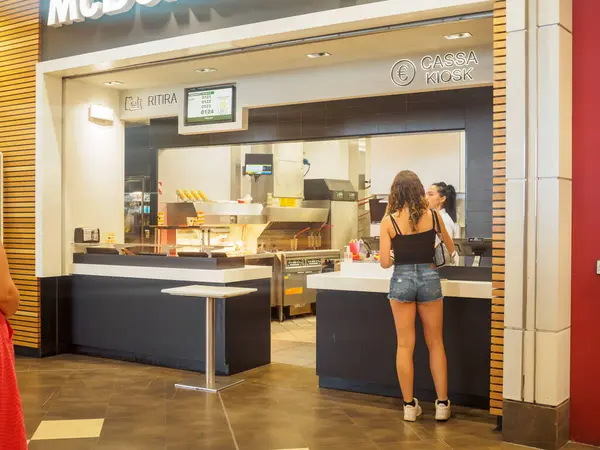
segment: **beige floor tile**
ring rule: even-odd
[[[304,318],[298,318],[300,319],[295,319],[291,321],[299,327],[305,329],[312,329],[316,328],[316,324],[315,322],[311,322]]]
[[[315,322],[311,322],[306,318],[301,317],[281,323],[272,322],[272,332],[271,361],[275,363],[300,366],[312,369],[316,368],[316,329]]]
[[[300,344],[300,343],[292,341],[276,339],[274,338],[271,342],[271,349],[272,353],[285,350]]]
[[[279,322],[271,322],[271,332],[274,333],[280,332],[287,331]]]
[[[302,342],[292,333],[290,332],[286,332],[288,333],[283,333],[275,335],[274,337],[278,340],[295,342],[296,343]]]
[[[296,323],[293,321],[288,320],[281,323],[281,326],[285,329],[289,331],[293,331],[301,329],[300,328],[300,326]]]
[[[85,438],[96,438],[100,436],[105,419],[89,419],[87,420],[58,420],[42,421],[32,438],[31,441],[42,440],[66,439]]]
[[[308,357],[316,359],[316,345],[309,343],[298,343],[298,344],[286,350],[284,350],[290,354],[304,357]]]
[[[272,355],[271,359],[272,363],[287,364],[297,366],[301,366],[306,367],[312,365],[310,364],[315,364],[315,360],[308,358],[304,358],[297,356],[286,354],[286,350],[282,352],[278,352]]]
[[[298,342],[302,342],[316,344],[316,332],[314,331],[306,331],[302,330],[304,331],[296,331],[292,332],[292,334]]]

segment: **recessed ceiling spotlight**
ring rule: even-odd
[[[107,81],[109,82],[105,82],[104,85],[109,86],[114,86],[121,85],[124,83],[121,81]]]
[[[468,32],[461,32],[463,33],[459,33],[447,35],[443,36],[448,40],[453,40],[467,38],[472,37],[472,34]]]
[[[331,54],[327,52],[320,52],[316,53],[310,53],[306,55],[307,57],[312,59],[316,58],[327,57],[331,56]]]
[[[206,67],[208,68],[204,68],[196,69],[196,72],[201,73],[209,73],[216,72],[218,69],[210,67]]]

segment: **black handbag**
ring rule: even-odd
[[[433,217],[434,229],[436,234],[440,241],[440,243],[435,247],[434,256],[434,263],[437,268],[444,267],[450,261],[450,257],[449,252],[443,240],[442,236],[441,227],[439,221],[439,217],[437,211],[431,210]]]

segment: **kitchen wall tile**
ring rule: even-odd
[[[392,113],[380,114],[378,117],[378,133],[391,133],[406,132],[406,128],[407,114],[402,112]]]

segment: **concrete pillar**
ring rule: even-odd
[[[572,0],[507,0],[507,143],[505,343],[504,380],[504,436],[507,441],[549,449],[560,448],[569,438],[569,416],[571,237],[572,172],[571,167],[572,51]]]

